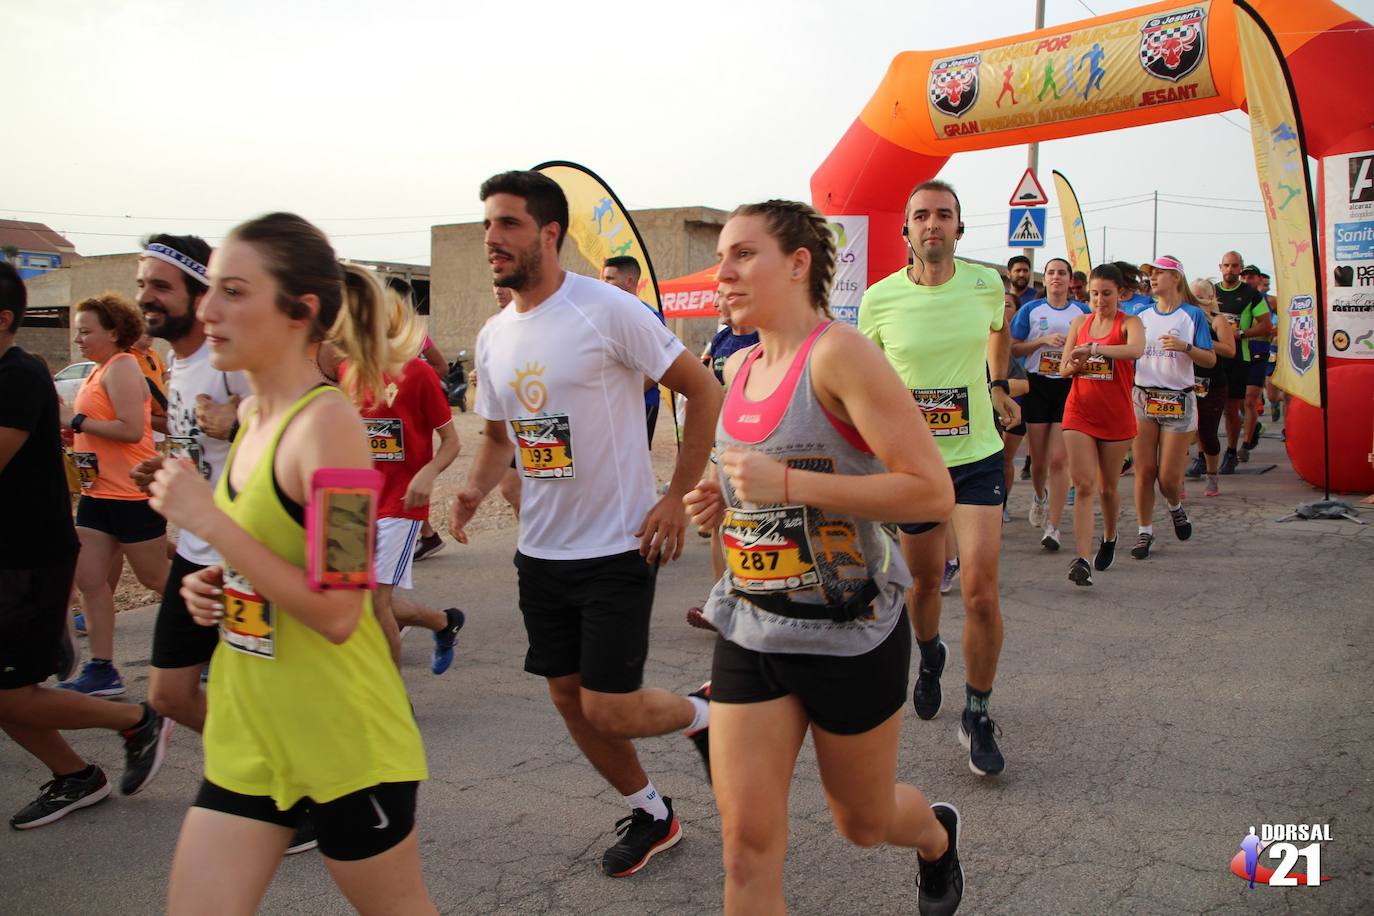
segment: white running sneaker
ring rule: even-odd
[[[1047,494],[1043,496],[1033,494],[1032,503],[1029,512],[1029,521],[1032,526],[1038,528],[1043,528],[1046,522],[1048,497]]]

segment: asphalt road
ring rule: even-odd
[[[1254,458],[1280,462],[1273,472],[1224,478],[1222,498],[1190,498],[1197,533],[1187,544],[1175,541],[1162,517],[1156,555],[1141,563],[1124,555],[1135,522],[1128,503],[1122,557],[1091,589],[1078,589],[1065,578],[1070,555],[1046,555],[1024,517],[1030,488],[1020,483],[1012,496],[1018,519],[1006,526],[1001,570],[1006,639],[993,704],[1009,766],[1002,778],[980,780],[968,771],[950,704],[937,720],[922,723],[908,710],[899,764],[902,777],[964,812],[965,913],[1369,912],[1374,893],[1374,704],[1370,704],[1374,527],[1342,522],[1273,522],[1312,492],[1291,474],[1276,439],[1266,439]],[[539,680],[521,672],[525,636],[514,604],[513,530],[486,530],[468,547],[453,545],[415,570],[419,598],[469,612],[455,667],[442,678],[428,673],[428,634],[412,633],[405,644],[405,674],[426,742],[433,778],[421,789],[420,825],[426,880],[443,913],[629,914],[719,912],[722,900],[718,819],[691,743],[676,736],[640,741],[645,767],[684,820],[685,841],[631,879],[606,879],[597,867],[623,806],[568,740]],[[21,914],[145,914],[161,911],[177,828],[200,777],[198,736],[179,728],[164,772],[141,796],[114,799],[36,831],[0,833],[0,912]],[[895,849],[856,850],[835,835],[808,745],[795,771],[786,891],[793,913],[842,914],[915,912],[914,855]],[[683,610],[703,596],[709,575],[706,543],[693,537],[683,561],[661,574],[646,682],[685,692],[708,675],[712,637],[683,625]],[[1249,889],[1228,864],[1252,824],[1329,823],[1332,840],[1321,847],[1322,886]],[[348,913],[315,853],[285,861],[263,905],[271,913]],[[134,700],[144,697],[153,610],[120,614],[117,656]],[[0,813],[16,810],[31,799],[47,774],[12,743],[0,741]],[[957,696],[963,673],[958,591],[946,602],[947,694]],[[107,733],[75,733],[73,744],[116,776],[122,764],[119,742]]]

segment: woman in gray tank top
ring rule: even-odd
[[[703,531],[721,525],[727,570],[713,590],[704,614],[718,629],[710,688],[710,768],[723,828],[726,913],[774,912],[782,909],[789,784],[801,743],[811,729],[825,791],[838,832],[857,845],[890,844],[918,849],[921,913],[953,913],[961,897],[963,880],[957,853],[959,815],[951,805],[929,805],[917,788],[895,782],[897,754],[909,672],[911,637],[902,599],[911,580],[888,522],[945,520],[953,510],[953,486],[919,409],[879,350],[853,328],[830,320],[828,296],[835,265],[834,237],[824,219],[805,204],[773,201],[737,208],[720,235],[718,280],[733,314],[759,330],[761,343],[732,356],[724,371],[728,395],[717,429],[720,478],[703,480],[686,498],[687,508]]]

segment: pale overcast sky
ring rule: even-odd
[[[827,2],[792,0],[604,4],[534,1],[475,4],[426,0],[208,3],[189,0],[0,0],[0,84],[10,87],[0,183],[0,217],[41,221],[69,236],[83,255],[128,251],[149,231],[194,232],[214,241],[237,222],[272,209],[293,210],[325,227],[344,256],[429,263],[429,226],[478,218],[477,186],[488,174],[552,159],[577,160],[601,174],[630,208],[706,205],[724,209],[772,196],[809,200],[809,177],[856,117],[897,52],[934,49],[1029,31],[1033,25],[1034,0]],[[1042,144],[1039,175],[1048,187],[1052,167],[1068,175],[1084,205],[1095,261],[1107,226],[1107,256],[1138,261],[1150,257],[1152,205],[1129,201],[1155,192],[1205,201],[1203,206],[1160,203],[1160,251],[1179,255],[1195,276],[1213,273],[1221,250],[1238,246],[1249,261],[1270,265],[1245,114],[1236,113]],[[1018,147],[955,156],[941,174],[960,189],[969,230],[959,254],[1005,260],[1007,199],[1025,164],[1026,149]],[[1116,0],[1047,0],[1047,26],[1139,5]],[[1374,19],[1374,0],[1346,0],[1345,7],[1365,20]],[[1056,210],[1044,256],[1063,253]]]

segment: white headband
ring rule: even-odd
[[[209,285],[207,268],[191,257],[169,246],[159,243],[148,244],[144,252],[144,256],[155,258],[172,265],[204,285]]]

